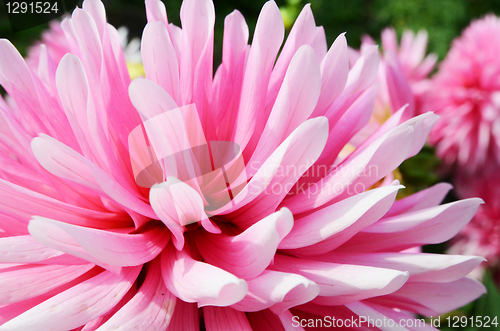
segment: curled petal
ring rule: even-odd
[[[184,250],[179,252],[174,249],[172,245],[169,244],[161,256],[162,266],[162,275],[167,289],[183,301],[192,303],[197,302],[199,307],[207,305],[220,306],[229,306],[241,300],[246,295],[248,288],[247,283],[243,280],[226,271],[206,263],[197,261],[190,257]]]
[[[289,210],[285,208],[272,214],[256,223],[237,236],[230,236],[223,234],[208,234],[204,233],[196,237],[196,244],[200,253],[207,262],[228,271],[239,277],[246,279],[251,279],[260,275],[271,262],[275,254],[280,241],[288,234],[293,226],[293,216]]]

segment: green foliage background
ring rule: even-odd
[[[437,53],[441,61],[445,56],[452,41],[471,21],[490,13],[500,15],[500,0],[310,0],[317,24],[324,26],[329,45],[341,32],[346,32],[349,45],[355,48],[359,47],[361,35],[369,34],[379,42],[382,29],[392,25],[400,35],[406,29],[418,30],[425,29],[429,32],[429,51]],[[104,0],[109,22],[116,27],[125,26],[129,27],[131,37],[140,37],[146,22],[146,18],[143,0]],[[252,32],[261,8],[266,0],[243,1],[228,0],[214,0],[217,17],[215,31],[215,65],[220,62],[221,56],[223,25],[223,18],[236,8],[243,13]],[[417,190],[430,186],[439,179],[431,172],[439,162],[434,156],[432,149],[426,148],[418,155],[404,163],[400,168],[407,185]],[[484,281],[489,293],[478,300],[452,313],[458,316],[488,316],[500,318],[500,293],[491,276],[487,272]],[[16,33],[12,33],[5,11],[3,2],[0,6],[0,38],[6,38],[12,41],[23,55],[28,47],[48,25],[40,26]],[[308,2],[303,0],[276,0],[282,12],[288,30],[301,9]],[[180,25],[179,14],[181,0],[163,0],[166,5],[170,22]],[[444,245],[433,247],[425,247],[426,252],[442,252]],[[487,329],[465,327],[458,329],[470,331]],[[500,328],[491,327],[487,330],[500,330]],[[442,324],[442,330],[451,330]]]

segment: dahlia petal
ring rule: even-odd
[[[246,313],[247,318],[251,325],[253,330],[271,330],[280,331],[285,330],[280,320],[277,315],[271,312],[271,311],[267,309],[262,311]]]
[[[28,228],[32,236],[38,241],[50,247],[57,248],[59,244],[64,243],[64,238],[69,235],[75,241],[91,256],[96,260],[106,264],[117,266],[134,266],[143,264],[155,258],[167,244],[169,238],[167,229],[163,227],[156,227],[137,234],[116,233],[108,231],[77,226],[57,221],[35,216],[30,222]]]
[[[89,13],[92,17],[96,25],[100,35],[103,39],[106,27],[107,29],[106,14],[104,4],[99,0],[85,0],[82,4],[82,9]]]
[[[191,303],[187,303],[179,299],[177,299],[174,312],[167,329],[167,331],[200,331],[200,320],[199,313],[200,309],[198,309],[196,305]]]
[[[88,125],[87,111],[88,97],[88,83],[86,77],[85,70],[80,60],[77,56],[70,54],[66,54],[61,60],[56,73],[56,83],[58,94],[71,126],[77,138],[79,144],[84,156],[88,157],[92,157],[89,144],[92,140]]]
[[[93,263],[84,265],[76,265],[72,266],[66,265],[25,265],[17,267],[5,269],[0,272],[0,305],[6,305],[33,298],[43,294],[75,279],[82,275],[94,267]]]
[[[146,13],[148,22],[154,22],[158,21],[163,22],[164,26],[168,26],[169,24],[167,18],[167,14],[165,6],[163,2],[159,0],[147,0],[145,1],[146,9]]]
[[[214,99],[212,102],[219,129],[217,135],[219,141],[230,141],[234,134],[234,123],[236,119],[240,98],[242,91],[242,85],[245,66],[246,55],[249,48],[248,44],[249,32],[248,27],[243,16],[239,11],[235,10],[225,18],[222,57],[222,64],[218,69],[214,79]]]
[[[172,317],[176,304],[177,299],[166,288],[161,276],[160,261],[157,259],[150,264],[145,280],[138,291],[132,299],[131,299],[105,323],[97,329],[98,331],[113,330],[153,330],[164,329],[169,323]]]
[[[414,331],[437,331],[437,329],[428,324],[422,325],[422,323],[415,319],[415,317],[408,313],[389,308],[369,302],[359,302],[352,304],[348,305],[349,309],[353,310],[360,311],[360,315],[363,309],[370,309],[367,311],[373,311],[382,313],[386,317],[395,321],[396,323],[405,325],[407,330]],[[413,326],[408,326],[410,320],[413,320]],[[403,322],[404,320],[404,324],[399,322]]]
[[[246,317],[244,312],[237,311],[229,307],[214,307],[208,306],[203,308],[205,326],[207,331],[222,331],[226,330],[245,331],[253,331]]]
[[[364,90],[360,95],[347,109],[339,119],[333,118],[329,118],[330,128],[330,132],[327,143],[321,157],[318,161],[317,167],[330,165],[334,163],[339,153],[349,142],[369,121],[372,114],[373,105],[374,105],[378,90],[378,85],[373,85]]]
[[[124,268],[120,274],[116,274],[106,271],[49,299],[0,326],[3,329],[27,330],[40,329],[59,331],[58,330],[64,331],[78,327],[109,311],[113,306],[117,304],[130,288],[138,275],[141,267],[133,267],[129,268]]]
[[[102,273],[102,268],[96,267],[81,276],[43,294],[33,298],[0,307],[0,325],[14,318],[38,305],[47,300],[77,285]]]
[[[424,190],[420,191],[402,199],[395,201],[389,211],[385,214],[384,218],[395,216],[399,214],[411,212],[436,206],[441,203],[453,186],[448,183],[439,183]]]
[[[169,244],[161,255],[162,263],[162,275],[166,286],[169,291],[182,300],[186,302],[196,302],[199,308],[206,305],[221,306],[229,306],[241,300],[246,295],[248,288],[247,283],[243,280],[238,278],[232,274],[209,264],[192,259],[185,251],[177,251]]]
[[[459,232],[471,219],[476,212],[482,200],[477,198],[473,198],[454,202],[425,209],[384,219],[364,229],[341,247],[338,249],[342,251],[363,252],[368,252],[386,250],[399,250],[427,244],[436,244],[449,240]]]
[[[409,272],[410,277],[407,282],[432,282],[439,283],[456,281],[466,276],[482,262],[486,260],[482,257],[472,256],[435,254],[417,253],[418,254],[409,253],[341,253],[331,252],[326,254],[312,257],[310,258],[321,261],[326,261],[334,263],[360,265],[391,269]]]
[[[285,331],[302,331],[304,330],[300,325],[295,327],[293,322],[292,324],[293,318],[293,316],[289,310],[287,310],[282,313],[278,315],[279,318]]]
[[[414,98],[409,84],[402,70],[395,54],[391,52],[385,53],[385,59],[386,79],[389,98],[392,110],[396,110],[408,104],[408,107],[407,116],[413,117],[415,111]]]
[[[301,254],[313,255],[328,252],[340,246],[361,230],[379,219],[387,212],[394,201],[398,191],[403,186],[397,185],[389,185],[391,186],[382,187],[358,194],[338,202],[325,208],[297,219],[292,230],[281,242],[279,246],[280,249],[294,249],[314,245],[307,250],[300,250]]]
[[[346,307],[359,316],[363,316],[367,321],[367,319],[375,321],[387,321],[387,316],[380,312],[361,302],[355,302],[346,305]],[[380,330],[387,331],[409,331],[410,329],[401,326],[396,322],[394,326],[390,327],[384,325],[380,327]],[[406,317],[409,318],[409,316]]]
[[[408,273],[390,269],[379,268],[353,265],[346,265],[301,259],[280,255],[276,255],[274,263],[269,269],[285,272],[296,273],[305,277],[317,283],[320,289],[319,296],[312,301],[321,305],[341,305],[377,296],[387,295],[401,288],[408,278]]]
[[[276,56],[282,43],[284,36],[284,25],[282,17],[278,7],[274,1],[268,1],[264,5],[258,18],[253,39],[248,58],[244,76],[241,98],[235,128],[235,137],[231,140],[238,144],[244,150],[251,139],[256,140],[251,145],[252,152],[263,127],[268,114],[262,111],[265,107],[267,88]]]
[[[150,203],[153,209],[160,219],[168,228],[172,233],[173,237],[172,238],[173,243],[177,250],[182,250],[184,243],[184,238],[183,234],[185,229],[179,222],[179,217],[177,213],[173,197],[169,187],[166,182],[164,182],[153,186],[150,191]]]
[[[231,214],[234,218],[234,222],[246,227],[252,224],[275,211],[277,207],[303,173],[317,160],[325,145],[328,134],[328,120],[323,117],[310,119],[301,124],[271,155],[259,168],[248,184],[233,200],[240,208]],[[280,189],[278,193],[271,191],[276,188]],[[250,168],[261,165],[251,164]],[[228,213],[232,209],[227,210],[222,213]]]
[[[176,53],[167,29],[163,23],[157,21],[148,23],[144,30],[141,42],[141,51],[146,77],[159,85],[180,105],[179,82],[179,65]],[[164,59],[170,59],[165,62]]]
[[[345,94],[352,95],[356,94],[362,91],[372,84],[375,79],[377,75],[379,62],[380,58],[377,46],[369,46],[362,50],[362,55],[350,71],[347,80],[344,91]]]
[[[486,289],[482,283],[474,279],[467,278],[463,278],[459,280],[447,283],[417,282],[407,283],[397,291],[384,297],[370,299],[372,302],[386,306],[395,307],[405,310],[416,312],[425,316],[437,316],[454,310],[461,307],[467,303],[475,300],[482,295],[486,293]]]
[[[325,31],[323,27],[324,26],[317,26],[314,38],[310,45],[315,51],[317,55],[320,62],[322,62],[327,53],[328,49],[327,41]]]
[[[305,45],[309,45],[313,42],[316,32],[316,26],[313,14],[309,4],[306,4],[302,9],[294,23],[285,42],[271,74],[268,91],[267,103],[270,103],[271,98],[275,98],[279,90],[292,59],[295,56],[298,49]]]
[[[97,183],[96,183],[91,171],[86,165],[81,155],[52,137],[46,135],[42,135],[33,139],[31,143],[32,149],[34,154],[41,166],[54,175],[64,178],[81,185],[93,192],[98,194],[103,192],[102,191]]]
[[[213,140],[213,131],[214,127],[211,121],[209,110],[209,101],[211,97],[213,67],[213,33],[215,18],[214,3],[210,0],[188,0],[182,2],[180,15],[182,26],[182,42],[180,64],[180,91],[183,104],[196,103],[198,110],[199,116],[205,132],[209,140]]]
[[[246,279],[251,279],[256,277],[262,273],[270,264],[275,254],[280,241],[289,233],[293,226],[293,216],[288,209],[284,208],[279,211],[274,213],[254,224],[238,235],[233,237],[222,234],[217,235],[204,233],[196,238],[195,242],[201,254],[206,262],[225,270],[239,277]]]
[[[32,236],[27,235],[23,236],[0,238],[0,263],[33,263],[43,261],[55,257],[60,256],[64,253],[62,252],[45,246],[38,243]]]
[[[354,194],[364,191],[393,170],[412,153],[424,145],[426,134],[432,127],[432,123],[436,119],[435,115],[429,113],[417,117],[394,128],[367,146],[359,146],[357,150],[350,155],[337,167],[318,183],[300,193],[285,200],[282,205],[289,208],[295,214],[307,211],[325,204],[335,202]],[[394,144],[399,145],[397,150],[393,148]],[[316,192],[311,192],[313,187]]]
[[[124,208],[129,209],[148,217],[155,218],[156,216],[149,205],[139,199],[136,192],[132,192],[126,189],[112,177],[87,159],[67,146],[63,144],[51,137],[43,135],[32,140],[31,146],[36,158],[45,169],[57,176],[68,179],[82,186],[99,195],[109,195],[115,201],[121,204]]]
[[[319,293],[319,288],[317,284],[300,275],[267,270],[265,270],[262,274],[248,282],[249,289],[245,298],[231,307],[244,312],[252,312],[270,308],[274,313],[279,314],[292,307],[306,303],[315,298]]]
[[[347,42],[345,37],[345,33],[339,35],[331,46],[325,57],[321,63],[321,77],[322,81],[321,86],[321,92],[319,100],[312,116],[322,116],[333,102],[341,93],[345,86],[349,72]]]
[[[184,226],[188,224],[198,222],[208,218],[204,210],[204,204],[202,198],[197,191],[187,184],[178,180],[176,177],[168,177],[167,181],[178,217],[180,225]]]
[[[178,107],[174,100],[172,98],[165,90],[155,83],[147,79],[137,78],[130,84],[129,93],[130,98],[134,106],[141,114],[146,119],[150,119],[156,116]]]
[[[101,40],[97,26],[91,15],[87,12],[77,7],[73,12],[71,18],[71,26],[74,33],[73,34],[78,44],[80,50],[85,50],[79,54],[88,75],[89,84],[93,91],[97,91],[101,85],[100,80],[101,66],[103,58],[103,53]],[[95,93],[95,95],[99,95],[99,93]]]
[[[295,129],[309,117],[317,103],[321,87],[321,76],[318,59],[313,49],[309,45],[304,45],[297,50],[288,67],[276,100],[272,109],[268,120],[255,151],[250,159],[249,164],[255,161],[265,160],[290,134]],[[251,172],[249,176],[254,175]]]
[[[8,91],[10,90],[12,85],[22,90],[24,93],[35,96],[37,95],[36,89],[30,72],[23,58],[12,43],[6,39],[0,39],[0,84]]]
[[[72,205],[49,197],[45,195],[29,190],[25,188],[0,179],[0,209],[1,213],[22,221],[24,231],[26,230],[26,226],[32,215],[36,215],[54,219],[63,219],[68,223],[97,228],[112,228],[132,226],[132,222],[122,215],[97,211]],[[0,221],[0,229],[2,226],[2,221]],[[26,201],[31,201],[27,205]]]

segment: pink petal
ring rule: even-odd
[[[179,299],[177,299],[174,312],[169,325],[167,331],[200,331],[200,319],[199,315],[200,309],[198,309],[196,305],[191,303],[187,303]]]
[[[7,215],[23,221],[26,226],[33,214],[34,215],[55,219],[63,219],[68,223],[72,224],[97,228],[110,228],[129,227],[133,225],[130,219],[123,214],[101,212],[76,206],[54,199],[42,194],[29,190],[25,188],[0,179],[0,203],[2,214]],[[26,201],[31,201],[27,205]],[[22,229],[27,229],[24,225]],[[2,223],[0,220],[0,228]]]
[[[135,234],[116,233],[108,231],[77,226],[57,221],[39,217],[34,217],[30,222],[28,228],[32,236],[41,243],[56,249],[60,249],[65,246],[66,239],[74,241],[90,255],[96,260],[102,263],[117,266],[134,266],[143,264],[155,258],[162,250],[168,242],[169,237],[167,228],[161,227],[153,227],[141,233]],[[70,254],[71,250],[67,249],[61,249]]]
[[[209,103],[211,99],[212,80],[213,70],[213,31],[215,20],[215,14],[213,2],[209,0],[188,0],[182,2],[180,15],[182,26],[182,42],[180,64],[180,90],[182,103],[185,104],[195,103],[198,109],[200,119],[208,139],[212,141],[214,137],[213,132],[214,127],[210,114]]]
[[[409,272],[410,276],[407,282],[448,282],[455,281],[467,275],[481,263],[486,259],[475,256],[448,255],[443,254],[409,253],[342,253],[331,252],[326,254],[312,257],[314,260],[345,264],[350,264],[392,269]]]
[[[246,66],[238,115],[235,125],[235,137],[231,140],[238,144],[244,150],[249,142],[251,147],[249,152],[252,152],[263,129],[267,115],[262,111],[265,107],[267,88],[276,56],[283,40],[284,34],[284,27],[283,20],[278,7],[273,1],[269,1],[263,6],[256,25],[252,43]]]
[[[408,104],[408,116],[413,117],[415,110],[415,103],[412,91],[406,77],[405,77],[397,57],[394,53],[390,52],[385,54],[386,64],[386,77],[390,103],[393,110],[397,110]]]
[[[63,255],[63,252],[44,246],[37,242],[33,237],[28,235],[24,236],[19,236],[3,238],[0,238],[0,263],[33,263],[46,260],[55,257]]]
[[[434,331],[439,330],[428,324],[423,325],[422,323],[409,313],[403,311],[399,311],[369,302],[360,302],[356,303],[347,305],[353,311],[359,311],[360,314],[365,312],[373,314],[381,313],[388,318],[389,318],[402,325],[405,325],[406,329],[412,331]],[[412,325],[414,326],[407,326]]]
[[[168,291],[165,286],[161,276],[160,263],[159,259],[155,259],[149,266],[146,277],[139,290],[132,299],[128,302],[105,323],[96,330],[100,331],[124,329],[122,330],[131,330],[164,329],[169,323],[175,309],[177,298]]]
[[[204,317],[205,325],[207,331],[223,331],[227,330],[244,331],[253,331],[246,317],[244,312],[237,311],[229,307],[214,307],[208,306],[203,308]]]
[[[285,331],[300,331],[305,330],[300,326],[295,326],[295,323],[293,323],[293,316],[290,311],[287,310],[277,316],[279,317]]]
[[[174,204],[175,209],[177,213],[180,225],[185,226],[185,225],[198,222],[208,218],[204,210],[204,203],[202,198],[197,191],[187,184],[178,180],[176,177],[168,177],[167,184],[170,190]]]
[[[239,11],[235,10],[225,18],[224,25],[224,31],[222,63],[218,69],[214,79],[214,87],[212,104],[218,125],[218,129],[217,136],[219,141],[230,141],[234,134],[234,124],[236,120],[238,111],[240,98],[242,91],[243,77],[245,69],[245,63],[247,51],[249,48],[248,44],[249,32],[248,27],[243,16]]]
[[[271,312],[269,309],[264,310],[252,313],[247,313],[246,315],[251,325],[253,330],[269,330],[280,331],[285,330],[278,316]]]
[[[0,272],[0,305],[6,305],[33,298],[50,291],[79,277],[94,267],[93,263],[84,265],[77,265],[73,266],[63,265],[27,265],[5,269]]]
[[[375,303],[419,313],[425,316],[437,316],[454,310],[476,299],[487,292],[483,284],[476,280],[468,278],[463,278],[459,280],[447,283],[424,283],[414,282],[405,284],[403,287],[394,293],[383,297],[370,299]]]
[[[389,186],[377,188],[348,198],[306,216],[297,219],[293,228],[289,235],[285,237],[278,247],[281,249],[293,249],[310,246],[308,249],[300,250],[300,254],[315,255],[330,251],[340,246],[361,230],[380,219],[389,209],[396,197],[397,192],[403,186],[397,185],[391,185]]]
[[[179,65],[176,53],[167,29],[163,22],[149,22],[145,27],[141,41],[141,51],[145,73],[147,78],[160,86],[179,104],[181,103],[179,91]]]
[[[177,250],[182,250],[184,243],[184,238],[183,234],[185,230],[183,226],[180,224],[178,215],[169,185],[165,182],[163,183],[157,184],[150,189],[150,203],[153,209],[160,219],[168,228],[173,234],[172,240]]]
[[[164,26],[168,26],[168,23],[166,10],[165,6],[163,2],[159,0],[146,0],[145,2],[146,6],[146,10],[147,18],[148,22],[153,22],[158,21],[163,22]]]
[[[398,215],[398,214],[407,213],[436,206],[442,202],[445,197],[452,188],[452,185],[447,183],[439,183],[431,187],[413,194],[405,198],[395,201],[391,208],[384,217],[390,217]]]
[[[387,250],[395,251],[422,245],[440,243],[448,240],[455,236],[471,219],[476,212],[483,200],[476,198],[470,199],[462,200],[401,215],[382,220],[366,228],[355,236],[341,247],[338,248],[343,251],[362,252],[367,252]]]
[[[353,265],[346,265],[315,261],[294,258],[281,255],[276,255],[274,264],[270,268],[274,270],[299,274],[317,283],[320,288],[319,296],[312,301],[322,305],[341,305],[365,299],[372,297],[386,295],[399,289],[408,280],[408,273],[390,269],[377,268]]]
[[[126,189],[112,177],[83,156],[51,137],[43,135],[34,139],[31,144],[33,152],[35,156],[42,166],[50,172],[57,176],[67,179],[81,185],[91,191],[101,195],[107,195],[127,209],[129,208],[136,212],[155,219],[155,215],[150,206],[139,198],[137,192],[132,192]]]
[[[327,109],[340,94],[343,90],[347,81],[349,70],[347,44],[344,32],[338,36],[330,48],[324,59],[321,61],[321,76],[322,80],[321,87],[321,92],[319,100],[312,116],[320,116],[324,115]]]
[[[206,262],[225,270],[240,278],[249,279],[255,278],[263,272],[270,264],[275,254],[279,243],[290,231],[293,226],[293,216],[287,208],[274,213],[254,224],[237,236],[230,236],[222,234],[217,235],[204,233],[196,237],[195,242],[201,255]]]
[[[316,26],[313,14],[311,9],[310,4],[306,4],[302,9],[294,23],[281,52],[272,72],[269,85],[267,101],[268,105],[275,98],[282,84],[286,71],[287,71],[293,57],[295,56],[298,49],[305,45],[310,45],[314,40],[316,33]]]
[[[360,59],[355,63],[354,67],[350,70],[347,81],[345,87],[344,94],[354,95],[362,91],[372,84],[375,79],[377,75],[379,62],[379,54],[377,46],[369,46],[362,50],[362,55]]]
[[[317,284],[302,276],[296,274],[265,270],[262,274],[248,282],[249,289],[245,298],[231,307],[244,312],[252,312],[270,308],[274,313],[279,314],[292,307],[306,303],[315,298],[319,293],[319,288]]]
[[[297,50],[290,63],[266,125],[255,151],[250,160],[249,164],[267,159],[279,145],[283,141],[301,124],[307,119],[314,109],[318,100],[321,86],[321,76],[318,59],[313,49],[309,45],[305,45]]]
[[[1,327],[7,330],[11,329],[20,330],[32,329],[59,330],[64,331],[78,327],[105,313],[114,307],[128,291],[134,282],[139,273],[141,267],[132,267],[130,268],[124,268],[120,274],[116,274],[106,271],[49,299],[2,325]]]
[[[428,126],[428,120],[435,120],[435,116],[429,113],[415,118],[392,129],[370,144],[358,147],[356,151],[351,154],[338,166],[331,171],[328,175],[315,185],[284,201],[282,205],[291,209],[293,213],[301,213],[323,205],[342,200],[351,195],[364,191],[393,170],[404,160],[414,152],[422,147],[425,142],[425,138],[432,125]],[[398,149],[393,148],[394,144],[398,145]]]
[[[198,307],[207,305],[220,306],[229,306],[241,300],[246,295],[248,288],[247,283],[243,280],[238,278],[232,274],[209,264],[192,259],[184,250],[179,252],[174,249],[172,245],[168,245],[162,255],[162,273],[165,284],[168,290],[176,296],[185,302],[198,303]]]
[[[234,202],[240,208],[232,214],[234,220],[244,228],[252,224],[275,211],[278,205],[289,192],[300,176],[316,161],[324,147],[327,139],[328,125],[326,118],[318,117],[304,122],[282,143],[264,163],[251,164],[250,167],[258,167],[259,169],[242,191],[234,198]]]

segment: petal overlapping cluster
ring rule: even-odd
[[[248,27],[238,10],[226,17],[222,63],[213,75],[213,30],[216,12],[210,0],[184,0],[181,10],[182,29],[169,23],[162,1],[146,0],[147,25],[140,43],[145,76],[131,82],[116,28],[107,24],[103,4],[97,0],[87,0],[60,24],[68,52],[61,57],[47,45],[39,46],[37,58],[28,65],[10,42],[0,40],[0,82],[9,95],[1,100],[0,245],[0,330],[200,330],[278,330],[303,329],[297,318],[332,316],[339,318],[363,317],[413,320],[412,313],[434,316],[459,307],[485,293],[482,284],[465,276],[483,260],[479,257],[425,254],[413,251],[418,246],[450,240],[472,217],[482,200],[475,198],[439,205],[451,186],[442,183],[396,202],[399,182],[368,189],[421,149],[438,116],[430,113],[406,120],[397,112],[350,153],[340,152],[369,121],[377,91],[378,51],[374,47],[363,50],[357,62],[350,68],[345,37],[341,34],[328,50],[323,29],[316,26],[309,5],[303,9],[283,46],[284,22],[274,1],[264,5],[250,46]],[[224,142],[220,158],[212,143]],[[202,170],[204,157],[211,166],[206,174]],[[144,146],[134,134],[144,132]],[[155,160],[145,168],[138,167],[145,160]],[[224,191],[230,191],[231,201],[223,200]],[[165,156],[178,151],[173,162]]]

